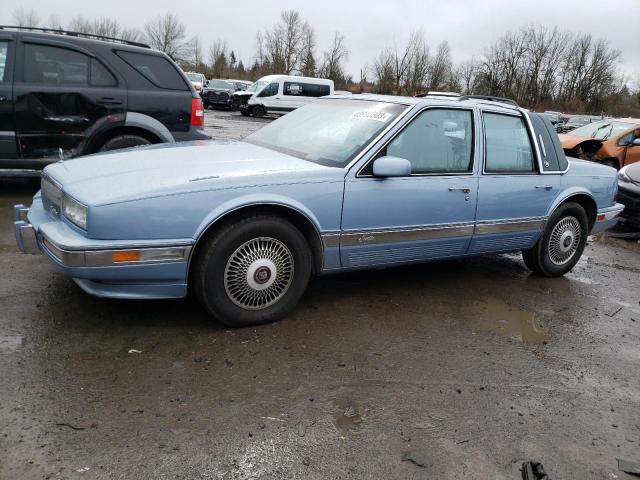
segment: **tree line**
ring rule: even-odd
[[[555,109],[566,111],[640,116],[640,81],[633,85],[622,77],[618,69],[621,52],[611,47],[607,40],[585,33],[576,34],[554,28],[531,26],[508,32],[487,47],[482,55],[454,63],[448,42],[444,40],[432,50],[426,41],[423,29],[413,31],[404,45],[390,44],[359,70],[359,77],[354,79],[345,69],[350,54],[344,34],[336,31],[324,50],[319,51],[314,28],[295,10],[284,10],[273,27],[256,32],[255,55],[248,64],[243,63],[224,39],[215,40],[204,54],[205,47],[197,36],[188,37],[186,25],[174,14],[168,13],[156,17],[145,24],[142,30],[125,28],[110,18],[89,19],[80,15],[73,17],[64,26],[55,15],[42,23],[35,11],[21,8],[14,12],[14,22],[20,26],[41,26],[145,42],[171,56],[186,70],[194,70],[214,78],[232,78],[253,80],[271,73],[292,74],[333,79],[337,87],[359,92],[372,92],[386,94],[412,95],[429,91],[448,91],[511,98],[526,107],[537,109]]]

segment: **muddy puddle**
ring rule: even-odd
[[[23,337],[20,335],[0,335],[0,354],[5,353],[11,353],[19,349],[23,341]]]
[[[362,418],[360,414],[352,407],[347,407],[344,411],[337,416],[335,420],[335,424],[342,435],[358,433],[360,429],[362,422]]]
[[[526,344],[543,344],[550,339],[549,329],[543,320],[530,311],[512,306],[497,298],[487,298],[473,303],[470,307],[471,326],[475,332],[491,332],[506,337],[514,338]]]

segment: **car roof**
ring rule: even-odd
[[[147,54],[165,55],[164,53],[141,44],[132,45],[131,43],[124,43],[127,41],[106,40],[102,40],[69,34],[51,33],[27,30],[13,30],[9,27],[5,27],[0,32],[5,32],[15,34],[25,38],[35,38],[73,45],[81,46],[92,48],[106,48],[130,51],[134,51]]]
[[[613,121],[617,121],[627,123],[640,124],[640,119],[627,117],[628,118],[610,118],[605,120]]]
[[[283,79],[289,79],[299,81],[307,81],[316,83],[320,83],[333,84],[334,82],[329,79],[317,78],[313,77],[295,76],[290,75],[272,74],[273,75],[262,76],[259,80],[265,81],[269,81]]]
[[[458,97],[434,96],[416,97],[375,94],[357,94],[348,96],[342,95],[332,95],[323,98],[329,98],[345,100],[364,100],[391,103],[401,104],[413,106],[414,105],[439,105],[462,106],[474,106],[479,105],[493,107],[512,111],[520,108],[511,104],[483,99]]]

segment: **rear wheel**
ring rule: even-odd
[[[536,273],[549,277],[555,277],[562,276],[573,268],[580,258],[585,247],[588,233],[588,220],[587,215],[583,207],[576,203],[566,203],[558,208],[550,218],[541,237],[533,248],[522,252],[523,259],[527,267]]]
[[[263,117],[265,114],[266,113],[264,107],[260,105],[257,105],[252,108],[252,113],[254,117],[259,118]]]
[[[300,231],[287,221],[279,217],[267,215],[255,215],[226,226],[205,241],[195,259],[193,281],[196,294],[203,307],[216,319],[227,326],[238,327],[254,325],[275,321],[289,314],[297,305],[307,286],[312,271],[312,260],[308,243]]]
[[[147,145],[152,143],[151,141],[141,136],[125,134],[126,135],[119,135],[108,140],[100,147],[99,151],[103,152],[108,151],[119,149],[126,148],[143,145]]]

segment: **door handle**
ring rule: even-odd
[[[471,188],[469,187],[451,187],[447,190],[452,191],[460,191],[466,194],[470,194],[471,190]]]
[[[96,99],[96,104],[106,105],[119,105],[123,103],[121,100],[115,98],[107,97],[103,97]]]
[[[7,97],[3,95],[0,95],[0,102],[3,102],[7,100]]]
[[[547,191],[552,189],[553,187],[550,185],[538,185],[534,187],[537,189],[542,189],[547,190]]]

